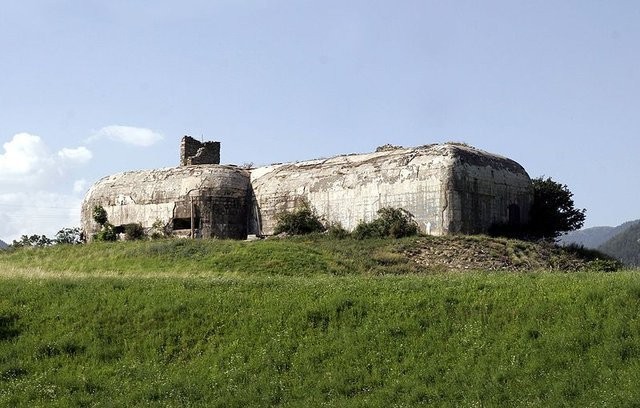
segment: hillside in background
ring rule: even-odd
[[[616,227],[604,226],[593,227],[571,232],[559,238],[558,240],[561,245],[570,245],[572,244],[584,246],[586,248],[596,249],[615,236],[622,233],[632,226],[640,223],[640,220],[632,220],[624,223]]]
[[[8,247],[8,244],[1,240],[0,241],[0,250],[5,249]]]
[[[598,248],[601,251],[620,260],[627,265],[634,266],[640,266],[640,223],[635,222],[635,224],[621,233],[613,237]]]

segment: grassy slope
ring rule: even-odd
[[[343,241],[336,245],[324,240],[291,240],[260,243],[166,241],[153,243],[102,245],[0,254],[0,405],[114,406],[154,404],[180,406],[317,406],[326,403],[333,406],[504,405],[630,406],[640,401],[640,279],[635,272],[607,273],[502,273],[386,275],[414,270],[405,260],[394,256],[394,248],[405,248],[410,241]]]
[[[636,222],[635,224],[629,227],[623,232],[615,236],[600,246],[599,250],[616,257],[622,261],[627,265],[640,267],[640,222]]]

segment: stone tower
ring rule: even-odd
[[[201,142],[189,136],[183,136],[181,144],[181,150],[180,165],[182,166],[206,164],[220,164],[220,142],[209,141],[205,142]]]

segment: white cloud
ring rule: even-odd
[[[81,180],[76,180],[73,185],[73,192],[77,194],[86,192],[87,185],[88,183],[86,179],[79,179]]]
[[[91,160],[93,156],[91,151],[85,147],[79,147],[74,149],[68,148],[63,148],[58,152],[58,156],[64,161],[80,164],[84,164]]]
[[[41,171],[43,166],[47,166],[52,162],[49,156],[46,148],[40,137],[24,133],[15,134],[11,141],[3,144],[4,153],[0,155],[0,179],[7,177],[16,177],[32,175]]]
[[[149,147],[163,139],[162,135],[150,129],[126,126],[114,125],[111,126],[103,127],[92,135],[87,141],[93,141],[102,139],[106,139],[142,147]]]
[[[20,133],[13,136],[12,140],[3,144],[4,153],[0,154],[0,184],[25,184],[30,185],[48,181],[53,177],[63,174],[69,166],[87,163],[93,156],[91,151],[85,147],[69,148],[64,148],[55,154],[51,154],[43,140],[38,136],[25,133]]]
[[[75,196],[44,191],[31,191],[33,192],[5,193],[0,193],[0,239],[9,243],[23,235],[43,234],[52,239],[61,228],[80,226],[80,208],[82,199]]]
[[[9,243],[23,235],[44,234],[52,238],[62,227],[79,226],[81,196],[87,185],[86,180],[82,179],[73,182],[72,176],[75,167],[85,164],[93,158],[92,152],[85,147],[63,148],[53,154],[40,137],[26,133],[20,133],[13,136],[11,140],[3,144],[3,151],[0,151],[0,239]]]

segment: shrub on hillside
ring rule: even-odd
[[[144,239],[146,236],[145,231],[143,227],[140,223],[132,223],[124,225],[124,232],[126,240],[137,240]]]
[[[379,217],[371,222],[366,222],[362,221],[358,224],[353,232],[353,236],[357,239],[372,238],[382,238],[386,237],[399,238],[418,234],[418,225],[411,213],[401,208],[383,207],[377,213]]]
[[[317,215],[306,204],[292,212],[286,212],[280,213],[277,217],[277,223],[273,234],[280,234],[285,233],[289,235],[302,235],[317,232],[321,232],[325,231],[325,228]]]
[[[12,248],[37,247],[46,247],[52,245],[54,242],[45,235],[39,235],[35,234],[30,236],[26,235],[21,236],[20,240],[14,240],[11,245]]]
[[[118,237],[117,233],[114,226],[110,223],[106,222],[102,227],[100,231],[93,236],[95,240],[100,241],[116,241]]]
[[[85,242],[83,231],[79,227],[71,228],[67,227],[62,229],[58,231],[55,237],[54,242],[57,244],[65,244],[74,245],[81,244]]]
[[[349,232],[343,227],[341,223],[337,222],[330,224],[327,230],[328,235],[333,238],[338,239],[343,239],[348,237],[349,236]]]
[[[171,235],[170,230],[169,232],[166,224],[161,220],[160,219],[156,219],[156,220],[152,225],[152,226],[151,230],[149,234],[151,239],[159,239],[167,237]]]
[[[92,215],[95,222],[100,225],[103,226],[107,223],[108,219],[106,210],[101,205],[98,205],[94,206]]]

